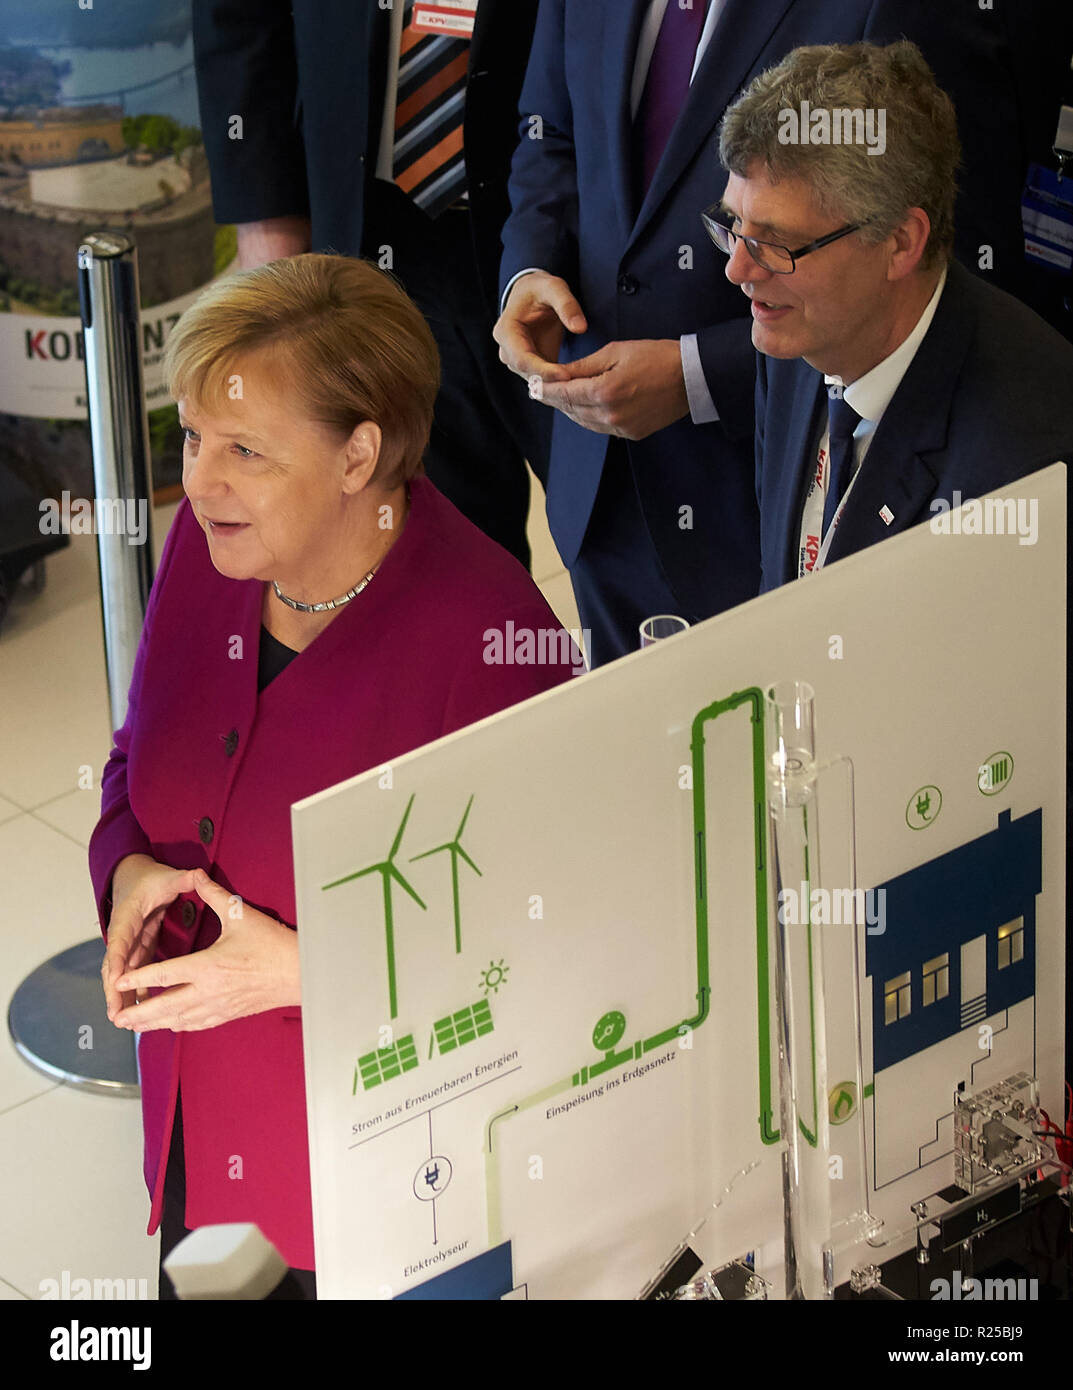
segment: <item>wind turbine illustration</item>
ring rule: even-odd
[[[459,843],[474,799],[471,795],[455,836],[452,840],[411,858],[410,863],[443,851],[449,851],[451,858],[451,865],[456,953],[461,953],[460,905],[458,861],[459,856],[471,867],[478,876],[483,876],[480,870]]]
[[[373,873],[380,873],[382,879],[385,923],[390,1015],[393,1020],[397,1015],[392,894],[391,879],[395,879],[423,910],[427,910],[426,905],[396,867],[394,862],[416,794],[411,795],[386,861],[376,863],[323,886],[324,891]]]

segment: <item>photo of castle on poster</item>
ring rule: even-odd
[[[50,479],[85,494],[90,482],[85,432],[66,423],[84,417],[78,401],[82,368],[78,321],[77,251],[88,233],[106,228],[125,231],[137,242],[141,306],[175,306],[225,269],[235,257],[234,228],[215,228],[207,166],[200,131],[189,0],[161,0],[152,6],[133,0],[80,5],[76,0],[0,0],[0,305],[14,366],[3,400],[4,414],[20,417],[3,425],[3,452],[32,487],[41,468],[49,468]],[[154,412],[165,400],[148,399],[157,484],[177,478],[178,450],[173,410]],[[143,351],[151,358],[160,352],[170,324],[165,312],[145,317]]]

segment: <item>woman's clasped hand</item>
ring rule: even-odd
[[[176,1031],[202,1030],[266,1010],[300,1005],[299,956],[296,932],[272,917],[253,908],[211,880],[203,870],[175,871],[142,855],[145,863],[121,902],[116,902],[109,934],[109,945],[102,971],[109,1019],[116,1025],[138,1032],[164,1028]],[[165,907],[183,892],[195,892],[221,921],[219,940],[207,948],[185,956],[147,964]]]

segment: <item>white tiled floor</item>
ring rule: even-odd
[[[41,596],[16,600],[0,636],[0,903],[3,909],[0,992],[5,1008],[25,975],[51,956],[99,933],[85,852],[98,813],[100,771],[111,746],[94,537],[75,536],[68,548],[47,560],[47,584]],[[150,1298],[156,1287],[157,1239],[144,1236],[149,1204],[141,1174],[141,1128],[138,1102],[80,1092],[31,1069],[16,1052],[5,1027],[0,1054],[0,1300],[38,1299],[43,1279],[147,1279]],[[547,530],[539,485],[535,483],[530,529],[534,574],[564,627],[579,626],[568,579]],[[175,505],[154,513],[155,549],[159,555]],[[93,790],[78,789],[87,764],[92,770]]]

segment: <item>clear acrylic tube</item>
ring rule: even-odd
[[[776,980],[780,1082],[780,1125],[783,1142],[784,1228],[787,1299],[824,1299],[833,1297],[834,1287],[827,1100],[826,1032],[822,933],[812,924],[812,889],[819,884],[818,800],[812,687],[788,680],[769,687],[766,693],[767,795],[772,838],[775,900]]]

